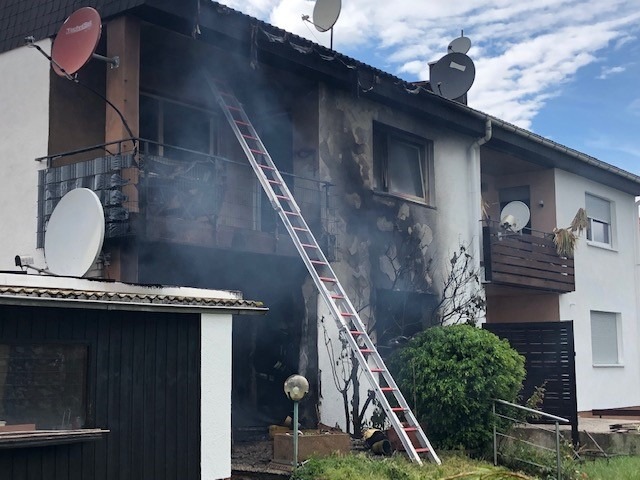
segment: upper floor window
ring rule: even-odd
[[[607,200],[586,193],[586,211],[588,219],[587,238],[590,241],[610,246],[612,244],[611,235],[611,203]]]
[[[152,142],[146,152],[177,160],[194,160],[202,159],[202,155],[197,154],[213,155],[217,153],[216,142],[216,116],[211,112],[186,104],[147,94],[140,94],[140,136],[144,139]]]
[[[383,125],[375,123],[373,131],[373,145],[375,184],[377,190],[427,203],[431,201],[432,167],[432,142],[417,136]]]

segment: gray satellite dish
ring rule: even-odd
[[[518,232],[527,225],[530,219],[530,211],[528,207],[524,202],[518,201],[511,201],[502,210],[500,216],[501,221],[500,222],[502,226],[514,232]]]
[[[448,99],[456,99],[467,93],[474,81],[475,77],[475,67],[473,62],[465,53],[454,52],[446,55],[432,66],[430,74],[430,82],[432,90],[437,94]]]
[[[85,188],[79,188],[69,192],[61,199],[51,215],[46,229],[44,251],[49,271],[57,275],[79,277],[84,275],[94,263],[102,248],[105,230],[104,212],[99,199],[93,191]]]
[[[341,0],[317,0],[313,13],[313,23],[316,29],[321,32],[329,31],[335,24],[341,12]]]
[[[466,54],[470,50],[471,46],[471,40],[467,37],[461,36],[451,41],[448,47],[448,53],[459,53]]]

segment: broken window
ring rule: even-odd
[[[86,395],[87,345],[69,344],[25,344],[0,344],[0,430],[73,429],[78,429],[84,426],[86,414]]]
[[[140,137],[147,141],[143,147],[143,152],[176,160],[203,160],[203,155],[213,155],[217,153],[216,122],[216,116],[212,112],[182,103],[147,94],[140,94]]]
[[[431,199],[430,193],[432,181],[432,142],[417,136],[383,125],[375,123],[373,132],[374,136],[373,146],[375,179],[376,189],[383,192],[430,203]]]

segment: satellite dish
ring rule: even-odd
[[[98,196],[91,190],[84,188],[79,188],[69,192],[61,199],[51,215],[46,229],[44,251],[49,271],[57,275],[79,277],[83,276],[93,264],[102,248],[105,230],[104,212]]]
[[[466,54],[470,50],[471,46],[471,40],[467,37],[461,36],[451,41],[448,47],[448,52],[453,53],[459,53]]]
[[[341,12],[341,0],[317,0],[313,13],[313,23],[316,29],[321,32],[325,32],[331,29],[335,24]]]
[[[53,70],[60,76],[73,75],[85,65],[93,56],[98,44],[101,34],[101,19],[99,14],[94,8],[84,7],[77,10],[65,20],[58,33],[53,44],[51,53]]]
[[[524,202],[518,201],[512,201],[506,205],[502,210],[500,216],[501,222],[500,220],[501,225],[515,232],[518,232],[527,225],[530,219],[530,211],[528,207]]]
[[[465,94],[471,87],[475,78],[475,67],[473,61],[465,53],[454,52],[446,55],[432,66],[430,74],[430,82],[432,90],[437,94],[443,97],[450,99],[458,98]]]

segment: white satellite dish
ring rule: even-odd
[[[318,31],[323,32],[329,31],[335,24],[341,12],[341,0],[317,0],[317,1],[314,7],[313,16],[313,24]]]
[[[102,248],[105,230],[104,212],[98,196],[91,190],[84,188],[79,188],[69,192],[61,199],[51,215],[46,229],[44,249],[45,256],[49,271],[57,275],[79,277],[83,276],[93,264]]]
[[[451,41],[448,47],[448,53],[459,53],[466,54],[470,50],[471,46],[471,40],[467,37],[461,35],[461,36]]]
[[[512,201],[503,208],[500,215],[500,224],[512,231],[518,232],[527,225],[530,219],[530,211],[528,207],[524,202],[518,201]]]

